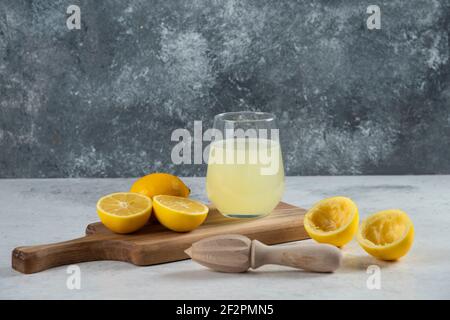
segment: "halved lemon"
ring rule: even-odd
[[[166,195],[158,195],[153,197],[153,207],[156,218],[164,226],[171,230],[179,232],[185,232],[193,230],[202,224],[206,218],[209,210],[207,206],[200,202],[188,198]]]
[[[350,242],[356,233],[358,228],[359,218],[358,209],[355,203],[350,198],[339,196],[322,200],[315,204],[307,213],[304,220],[304,226],[310,237],[318,242],[331,244],[340,247]]]
[[[152,204],[152,200],[148,197],[142,194],[127,192],[108,194],[97,201],[97,212],[103,224],[112,231],[121,234],[134,232],[144,226],[148,220],[151,214]]]
[[[363,221],[358,232],[357,239],[362,248],[371,255],[382,260],[396,260],[407,254],[413,244],[414,238],[414,227],[412,221],[405,212],[397,209],[391,209],[378,212],[370,216]]]

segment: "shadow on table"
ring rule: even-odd
[[[365,272],[370,266],[375,265],[381,268],[389,268],[397,263],[394,261],[384,261],[378,260],[373,257],[368,255],[364,255],[344,254],[344,256],[341,268],[337,271],[340,273],[352,273],[356,271],[361,271]]]
[[[206,268],[200,270],[182,271],[178,271],[165,274],[162,276],[182,281],[209,281],[213,279],[221,280],[239,277],[272,279],[277,278],[291,279],[308,278],[315,278],[331,276],[333,273],[317,273],[302,271],[304,270],[290,269],[280,267],[280,269],[275,270],[271,269],[267,270],[263,268],[257,270],[253,270],[243,273],[226,273],[214,271]]]

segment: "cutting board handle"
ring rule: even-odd
[[[107,259],[115,260],[117,251],[113,246],[104,245],[109,242],[105,242],[93,236],[86,236],[76,239],[59,243],[31,246],[24,246],[15,248],[12,253],[12,265],[13,269],[26,274],[34,273],[54,267],[64,265],[82,262]]]

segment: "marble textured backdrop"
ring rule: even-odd
[[[205,165],[173,165],[169,155],[174,144],[169,138],[175,128],[192,128],[193,120],[203,120],[205,127],[210,126],[213,114],[235,110],[257,110],[274,112],[279,118],[286,171],[288,175],[396,174],[450,173],[450,70],[449,53],[450,5],[447,0],[348,0],[344,1],[306,0],[196,0],[192,1],[106,0],[99,1],[53,0],[0,0],[0,177],[103,177],[138,176],[151,171],[168,171],[183,175],[205,175]],[[374,3],[381,7],[381,30],[369,31],[366,27],[366,7]],[[71,3],[81,6],[81,30],[67,30],[65,10]]]

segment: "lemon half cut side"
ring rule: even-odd
[[[157,220],[163,225],[169,229],[178,232],[188,232],[200,226],[206,219],[209,209],[206,205],[198,201],[183,197],[164,195],[158,195],[153,197],[154,211]]]
[[[332,244],[340,248],[352,240],[358,229],[359,219],[359,215],[357,206],[350,198],[339,196],[322,200],[315,204],[306,214],[304,220],[304,226],[310,237],[318,242]]]
[[[151,214],[152,204],[152,200],[148,197],[142,194],[127,192],[120,192],[118,193],[113,193],[100,198],[97,203],[97,212],[103,224],[113,232],[122,234],[134,232],[144,226],[147,222]]]
[[[375,213],[364,220],[361,225],[357,237],[357,239],[362,248],[371,255],[382,260],[396,260],[407,254],[413,244],[414,238],[414,227],[412,222],[408,215],[403,211],[398,209],[390,209]]]

